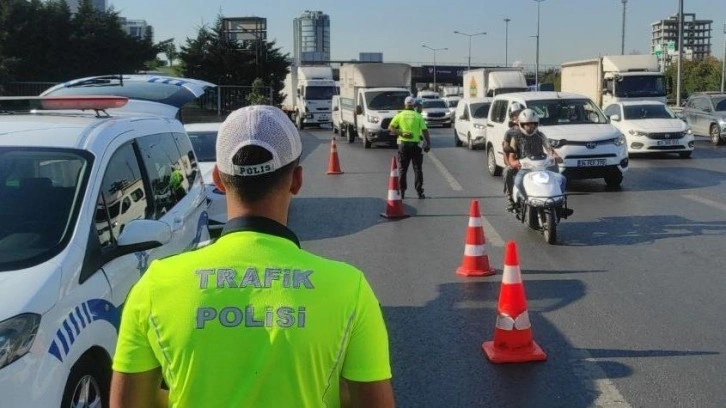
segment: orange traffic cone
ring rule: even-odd
[[[408,217],[404,210],[400,189],[399,178],[399,172],[395,156],[392,160],[388,189],[388,193],[385,212],[381,213],[380,215],[386,218],[393,219],[399,219]]]
[[[479,204],[478,200],[472,200],[470,207],[470,211],[468,227],[466,237],[464,254],[461,266],[457,268],[456,273],[465,276],[490,276],[495,274],[495,269],[490,266],[486,246],[486,242],[479,209]]]
[[[340,165],[337,151],[337,147],[335,141],[335,137],[331,141],[330,153],[329,160],[329,164],[327,172],[328,175],[333,175],[342,174],[343,172],[340,167]]]
[[[506,246],[504,269],[498,306],[498,315],[495,328],[494,340],[482,343],[482,348],[489,360],[494,363],[514,363],[546,360],[547,357],[543,350],[535,343],[532,337],[531,324],[529,318],[515,241],[509,241]]]

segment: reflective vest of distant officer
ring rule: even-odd
[[[426,123],[422,115],[414,110],[415,99],[409,95],[404,102],[405,107],[404,110],[395,115],[389,126],[389,131],[393,134],[398,136],[398,155],[400,167],[400,183],[402,198],[405,198],[405,192],[407,188],[407,171],[410,162],[413,162],[414,176],[414,186],[418,194],[418,198],[422,199],[426,198],[423,187],[423,171],[422,173],[423,152],[429,152],[430,148],[430,138]],[[424,141],[423,148],[421,147],[422,137]]]

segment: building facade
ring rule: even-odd
[[[225,17],[223,20],[223,29],[228,38],[236,41],[245,46],[248,46],[257,42],[267,42],[267,22],[266,18],[258,17]]]
[[[107,0],[90,0],[95,9],[101,11],[107,11]],[[75,13],[78,9],[79,5],[83,0],[66,0],[70,8],[71,12]]]
[[[153,42],[153,27],[147,24],[146,20],[137,20],[127,19],[123,17],[119,17],[120,22],[123,30],[128,34],[133,37],[140,39],[144,39],[148,34]]]
[[[330,61],[330,21],[329,16],[320,11],[311,11],[307,10],[300,17],[293,19],[293,35],[294,43],[293,58],[296,65],[304,64],[327,63]]]
[[[697,19],[694,13],[683,13],[683,51],[684,59],[697,60],[702,60],[711,55],[711,37],[713,20],[703,20]],[[678,50],[678,26],[679,20],[678,13],[667,19],[651,23],[652,32],[651,39],[651,53],[661,57],[663,67],[667,67],[673,61],[677,60]]]

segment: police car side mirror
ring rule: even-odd
[[[339,109],[338,105],[337,107],[336,105],[333,109],[333,111],[338,111]]]
[[[620,121],[620,116],[618,114],[614,114],[610,116],[610,120],[613,121]]]
[[[151,249],[167,244],[171,239],[171,227],[167,224],[161,221],[141,219],[136,219],[125,224],[123,230],[119,236],[117,242],[118,252],[115,254],[118,256]]]

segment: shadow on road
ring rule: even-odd
[[[631,168],[624,177],[623,183],[620,189],[608,189],[603,179],[568,180],[567,193],[573,195],[578,193],[601,192],[640,191],[663,191],[687,189],[693,189],[716,186],[726,181],[726,173],[690,167],[661,167]]]
[[[708,235],[711,236],[715,235],[720,236],[726,234],[726,222],[721,221],[713,222],[694,221],[675,215],[658,215],[654,216],[640,216],[606,217],[593,222],[570,222],[567,226],[566,242],[560,244],[570,246],[627,245],[650,243],[663,239]]]
[[[579,280],[543,280],[525,281],[529,312],[535,341],[549,354],[547,362],[497,365],[489,362],[481,351],[481,343],[493,338],[500,284],[500,279],[440,284],[438,298],[421,307],[383,307],[390,338],[394,388],[398,407],[591,407],[603,391],[598,379],[629,377],[633,372],[632,367],[607,358],[671,357],[698,354],[716,354],[711,352],[668,350],[577,349],[572,347],[562,333],[542,315],[572,304],[584,297],[586,287]],[[597,323],[587,329],[597,329]]]

